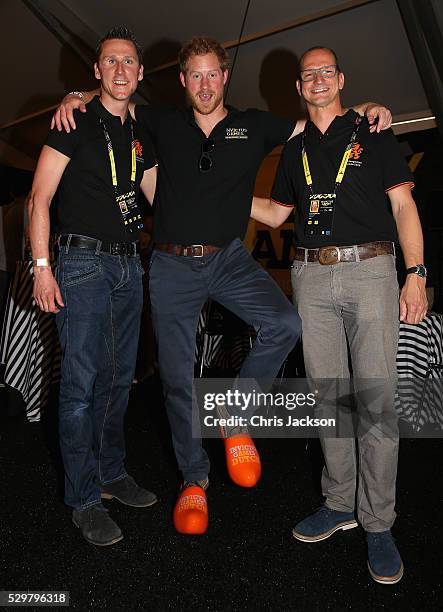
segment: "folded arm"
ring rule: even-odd
[[[37,304],[42,311],[55,313],[59,311],[59,306],[64,306],[60,290],[54,277],[49,262],[49,239],[50,229],[49,208],[53,197],[65,169],[70,160],[67,156],[45,145],[41,152],[36,170],[28,204],[29,222],[29,227],[32,255],[34,260],[43,258],[48,260],[48,265],[34,266],[34,282],[33,295]]]
[[[406,269],[424,263],[423,236],[417,209],[409,185],[401,185],[389,191],[388,196],[390,200],[394,217],[405,262]],[[426,315],[428,305],[425,287],[426,279],[414,274],[408,274],[400,296],[400,320],[412,324],[418,324]]]

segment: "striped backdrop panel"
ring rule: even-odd
[[[443,315],[430,313],[419,325],[400,324],[400,331],[397,358],[398,384],[396,402],[396,409],[401,419],[405,420],[418,432],[426,425],[431,425],[443,430]]]
[[[26,407],[26,414],[29,421],[40,421],[41,408],[46,404],[52,384],[60,380],[60,361],[61,355],[54,315],[42,312],[35,304],[32,296],[33,284],[33,275],[32,262],[20,261],[17,265],[9,296],[3,327],[0,351],[1,361],[5,366],[5,383],[22,394]]]

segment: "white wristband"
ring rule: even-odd
[[[33,260],[33,266],[36,267],[50,267],[50,262],[48,258],[38,258]]]

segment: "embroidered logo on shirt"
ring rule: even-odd
[[[360,159],[364,150],[364,148],[357,142],[355,143],[354,143],[351,149],[348,163],[352,166],[361,167],[362,163],[361,159]]]
[[[227,127],[226,130],[225,139],[248,139],[247,128],[237,128]]]
[[[135,140],[134,142],[134,146],[136,155],[136,160],[140,162],[144,162],[143,153],[143,148],[139,140]]]

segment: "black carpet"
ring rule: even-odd
[[[127,419],[127,469],[139,483],[156,492],[161,502],[149,509],[132,509],[113,501],[105,503],[124,534],[124,541],[110,547],[98,548],[86,543],[71,522],[71,512],[62,502],[62,475],[57,445],[55,399],[41,423],[28,424],[22,416],[8,417],[2,410],[0,450],[1,464],[1,590],[69,590],[71,608],[82,610],[192,610],[377,610],[442,610],[441,591],[443,573],[442,500],[442,442],[438,440],[402,440],[398,482],[398,517],[393,531],[401,551],[405,567],[404,579],[395,586],[377,585],[367,572],[364,534],[361,528],[338,533],[320,544],[303,544],[291,538],[293,524],[322,503],[320,488],[321,456],[317,441],[291,440],[258,440],[264,470],[261,481],[253,490],[241,489],[230,482],[225,469],[221,440],[208,440],[207,447],[212,463],[208,496],[210,515],[209,529],[204,536],[181,536],[174,531],[171,516],[179,481],[157,383],[153,382],[134,387]]]

